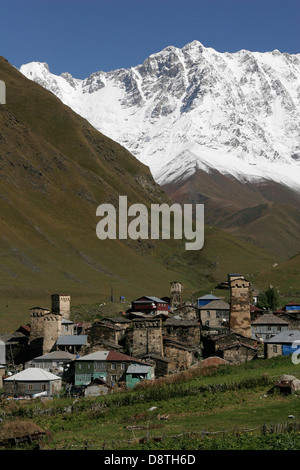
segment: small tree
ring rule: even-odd
[[[272,287],[269,287],[265,292],[261,292],[258,296],[258,307],[264,309],[275,310],[279,307],[280,301],[278,292]]]

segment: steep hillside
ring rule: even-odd
[[[205,203],[205,217],[206,223],[215,225],[241,239],[274,253],[281,259],[286,259],[296,254],[300,249],[300,239],[299,235],[300,221],[300,195],[288,187],[268,180],[260,183],[244,183],[228,175],[224,175],[217,171],[211,171],[207,173],[202,170],[197,170],[193,175],[185,179],[162,186],[170,198],[177,202]]]

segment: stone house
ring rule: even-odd
[[[271,358],[275,356],[288,355],[292,355],[293,353],[298,354],[297,351],[300,346],[300,330],[287,330],[282,332],[268,339],[264,343],[264,352],[265,358]],[[300,356],[300,350],[299,353]]]
[[[142,360],[149,364],[153,367],[154,373],[155,378],[159,378],[164,376],[168,374],[169,370],[169,360],[167,357],[163,356],[158,356],[154,354],[145,354],[147,355],[141,357],[141,361]]]
[[[110,385],[103,379],[99,378],[95,378],[85,387],[84,392],[84,396],[87,397],[94,397],[108,394],[112,389],[111,385]]]
[[[252,334],[252,338],[262,341],[264,341],[279,333],[279,332],[288,330],[288,326],[289,326],[288,322],[270,313],[263,315],[259,317],[251,323]]]
[[[273,312],[274,314],[275,315],[279,317],[288,322],[289,326],[289,329],[296,329],[300,330],[300,306],[296,303],[291,303],[286,305],[281,309]]]
[[[211,328],[219,328],[228,325],[229,319],[230,308],[229,304],[221,300],[214,300],[199,308],[199,314],[202,326],[207,326]]]
[[[198,360],[196,357],[197,356],[197,352],[193,347],[189,346],[185,343],[180,342],[168,337],[164,337],[164,349],[165,355],[168,360],[168,371],[174,373],[188,369],[192,364]]]
[[[188,346],[194,346],[199,347],[200,345],[201,330],[200,329],[200,324],[197,320],[192,320],[184,319],[178,316],[175,316],[166,320],[163,325],[163,335],[185,344]]]
[[[228,361],[228,362],[236,364],[245,362],[253,359],[257,357],[257,340],[239,334],[237,333],[231,332],[229,333],[222,334],[211,338],[211,355],[218,356]]]
[[[132,328],[131,333],[127,338],[127,342],[129,340],[127,348],[133,356],[137,357],[141,357],[147,354],[154,354],[160,356],[164,356],[163,350],[162,327],[162,322],[161,318],[156,318],[152,319],[148,318],[146,319],[137,319],[132,321],[133,330]]]
[[[3,380],[5,397],[17,397],[21,396],[26,397],[33,397],[40,394],[52,396],[60,393],[62,385],[62,379],[59,377],[45,370],[37,368],[28,368]]]
[[[27,357],[28,337],[20,332],[14,332],[12,333],[0,333],[1,351],[1,361],[8,366],[12,366],[19,365],[23,364]]]
[[[199,320],[199,317],[198,308],[192,305],[185,304],[175,309],[174,310],[174,316],[179,316],[182,318],[189,320]]]
[[[124,339],[125,335],[125,328],[117,325],[117,324],[111,322],[105,321],[98,321],[94,323],[88,331],[88,342],[91,346],[91,347],[104,345],[107,344],[113,344],[118,345]]]
[[[61,321],[61,335],[74,335],[75,333],[75,323],[70,320],[69,320],[62,318]]]
[[[87,346],[88,342],[88,336],[86,335],[60,335],[55,343],[54,350],[59,351],[67,351],[72,354],[78,354],[81,350],[83,347]]]

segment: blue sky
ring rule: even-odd
[[[300,53],[300,34],[299,30],[300,0],[54,0],[0,0],[0,54],[16,67],[28,62],[35,61],[47,62],[52,72],[58,74],[67,71],[77,78],[84,78],[99,70],[107,71],[119,68],[127,68],[140,64],[151,54],[157,52],[170,45],[180,48],[193,40],[197,40],[207,47],[211,47],[221,52],[232,52],[242,49],[254,51],[271,51],[278,48],[281,52]]]

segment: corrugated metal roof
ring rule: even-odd
[[[104,361],[106,360],[109,353],[109,351],[96,351],[96,352],[80,357],[75,360],[78,361],[89,361],[100,360]]]
[[[287,330],[278,334],[267,340],[265,340],[265,343],[276,344],[291,344],[295,341],[300,341],[300,331],[298,330]]]
[[[146,366],[137,364],[133,364],[129,366],[126,372],[128,374],[146,374],[149,372],[150,368],[150,366]]]
[[[61,378],[43,369],[37,368],[29,368],[24,370],[5,379],[3,380],[6,381],[15,381],[13,380],[20,381],[45,381],[61,379]]]
[[[58,345],[85,345],[87,341],[87,335],[63,335],[59,337],[56,343]]]
[[[151,301],[156,302],[163,303],[167,303],[167,302],[154,296],[142,296],[144,297],[151,300]],[[137,299],[132,303],[138,302],[136,303],[141,303],[146,301],[141,301],[138,299]]]
[[[76,361],[93,361],[95,360],[104,361],[106,360],[116,362],[136,362],[140,364],[146,365],[147,364],[143,361],[132,356],[130,356],[120,353],[116,351],[96,351],[96,352],[77,358]]]
[[[201,297],[197,298],[197,300],[206,300],[210,299],[215,300],[220,300],[220,298],[215,296],[211,294],[207,294]]]

